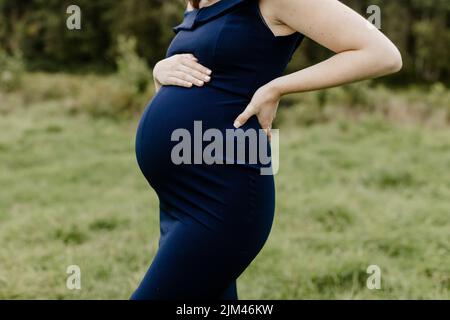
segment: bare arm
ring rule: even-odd
[[[275,6],[275,1],[265,1],[270,3],[276,16],[280,21],[318,43],[336,53],[333,57],[318,64],[278,79],[274,83],[282,94],[307,91],[327,88],[361,80],[387,75],[399,71],[402,65],[401,55],[395,45],[383,34],[357,13],[337,0],[277,0]]]
[[[288,93],[301,92],[323,89],[365,79],[373,78],[393,73],[399,71],[402,65],[401,55],[393,43],[377,29],[369,26],[368,22],[357,13],[337,0],[261,0],[261,6],[265,6],[265,11],[270,13],[276,22],[284,27],[301,33],[318,43],[336,53],[333,57],[315,65],[285,76],[276,79],[259,89],[246,109],[236,120],[235,127],[239,127],[247,121],[251,116],[256,115],[263,128],[269,129],[276,113],[280,97]]]

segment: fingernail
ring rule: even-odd
[[[205,81],[210,81],[211,77],[207,76],[205,77]]]
[[[242,126],[242,124],[238,121],[236,120],[233,125],[236,129]]]
[[[212,72],[212,71],[208,69],[207,72],[209,76]]]
[[[204,83],[203,81],[198,81],[198,85],[202,86]]]

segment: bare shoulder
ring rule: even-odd
[[[260,4],[260,7],[265,7],[267,11],[271,12],[274,17],[282,23],[284,19],[285,20],[294,17],[298,19],[299,17],[302,18],[306,11],[305,10],[313,4],[321,3],[321,0],[259,0]],[[334,1],[339,1],[337,0],[330,0],[327,2]]]
[[[267,23],[275,34],[282,35],[286,35],[295,32],[295,30],[283,21],[283,12],[289,12],[289,1],[298,1],[296,0],[259,0],[259,5],[260,11]]]

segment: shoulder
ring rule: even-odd
[[[308,14],[315,13],[318,11],[324,12],[328,12],[334,9],[338,6],[343,6],[340,0],[255,0],[260,2],[260,6],[264,6],[268,8],[278,17],[295,16]]]
[[[298,10],[298,6],[303,2],[312,0],[254,0],[259,2],[259,6],[260,10],[263,15],[272,25],[282,28],[282,33],[289,33],[292,31],[288,24],[286,17],[289,16],[297,15]],[[317,1],[313,0],[311,1]]]
[[[305,2],[311,1],[311,0],[257,0],[261,9],[277,20],[282,21],[285,16],[294,14],[303,6]],[[317,0],[312,0],[313,1]]]

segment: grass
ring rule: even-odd
[[[276,177],[277,191],[276,219],[269,240],[261,253],[237,282],[241,299],[409,299],[450,299],[450,173],[450,131],[448,127],[433,128],[419,125],[397,124],[374,115],[364,115],[356,121],[343,119],[302,127],[289,122],[281,129],[281,147],[280,170]],[[127,299],[145,272],[155,252],[159,235],[157,198],[139,171],[134,156],[134,137],[137,119],[120,120],[108,118],[93,118],[83,113],[72,115],[62,111],[59,101],[39,101],[26,108],[9,108],[0,115],[0,241],[0,299],[30,298],[49,299]],[[80,265],[82,289],[71,291],[66,288],[66,268],[71,264]],[[366,289],[367,269],[368,265],[378,265],[382,272],[382,287],[379,291]],[[282,117],[295,119],[295,109],[281,111]]]

